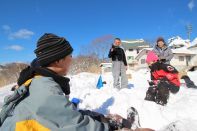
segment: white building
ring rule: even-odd
[[[133,68],[137,63],[136,59],[135,59],[136,57],[143,48],[147,48],[150,47],[148,43],[141,39],[137,40],[128,40],[126,41],[122,40],[122,45],[125,51],[127,62],[130,68]]]
[[[194,56],[194,58],[193,56],[191,60],[194,64],[193,70],[197,70],[197,55]],[[197,53],[197,44],[194,45],[188,48],[190,50],[193,52]],[[196,40],[197,40],[197,39],[196,38]]]
[[[188,69],[194,66],[196,66],[196,64],[193,59],[196,57],[197,53],[197,52],[192,51],[186,48],[179,48],[177,49],[172,49],[172,51],[174,55],[174,57],[172,59],[170,64],[177,68],[179,70]],[[147,66],[146,62],[146,58],[148,51],[152,50],[152,48],[145,48],[136,56],[137,64],[135,68],[135,69],[142,68],[146,68]]]

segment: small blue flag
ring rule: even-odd
[[[103,85],[101,74],[100,76],[97,83],[97,88],[99,89],[104,86]]]

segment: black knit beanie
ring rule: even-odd
[[[72,53],[73,49],[70,44],[65,38],[61,37],[58,36],[50,33],[46,33],[38,40],[37,45],[37,49],[36,47],[35,51],[34,51],[37,57],[38,63],[39,61],[40,66],[45,67],[51,63],[55,61],[59,60]]]

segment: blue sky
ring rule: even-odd
[[[111,35],[115,37],[119,37],[122,39],[136,39],[143,38],[149,40],[155,40],[158,36],[162,36],[166,39],[178,35],[185,39],[187,38],[186,31],[186,25],[190,23],[193,27],[192,30],[191,39],[197,38],[197,0],[0,0],[0,63],[19,61],[26,62],[30,62],[35,56],[33,52],[36,46],[36,42],[43,33],[50,32],[67,38],[73,46],[75,50],[74,55],[78,54],[81,46],[91,43],[94,40],[102,36]]]

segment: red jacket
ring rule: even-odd
[[[155,81],[156,82],[158,80],[162,80],[162,79],[166,80],[170,83],[175,85],[179,87],[180,86],[180,82],[178,74],[178,71],[172,66],[168,64],[166,64],[159,62],[154,63],[150,68],[151,70],[151,80]]]

